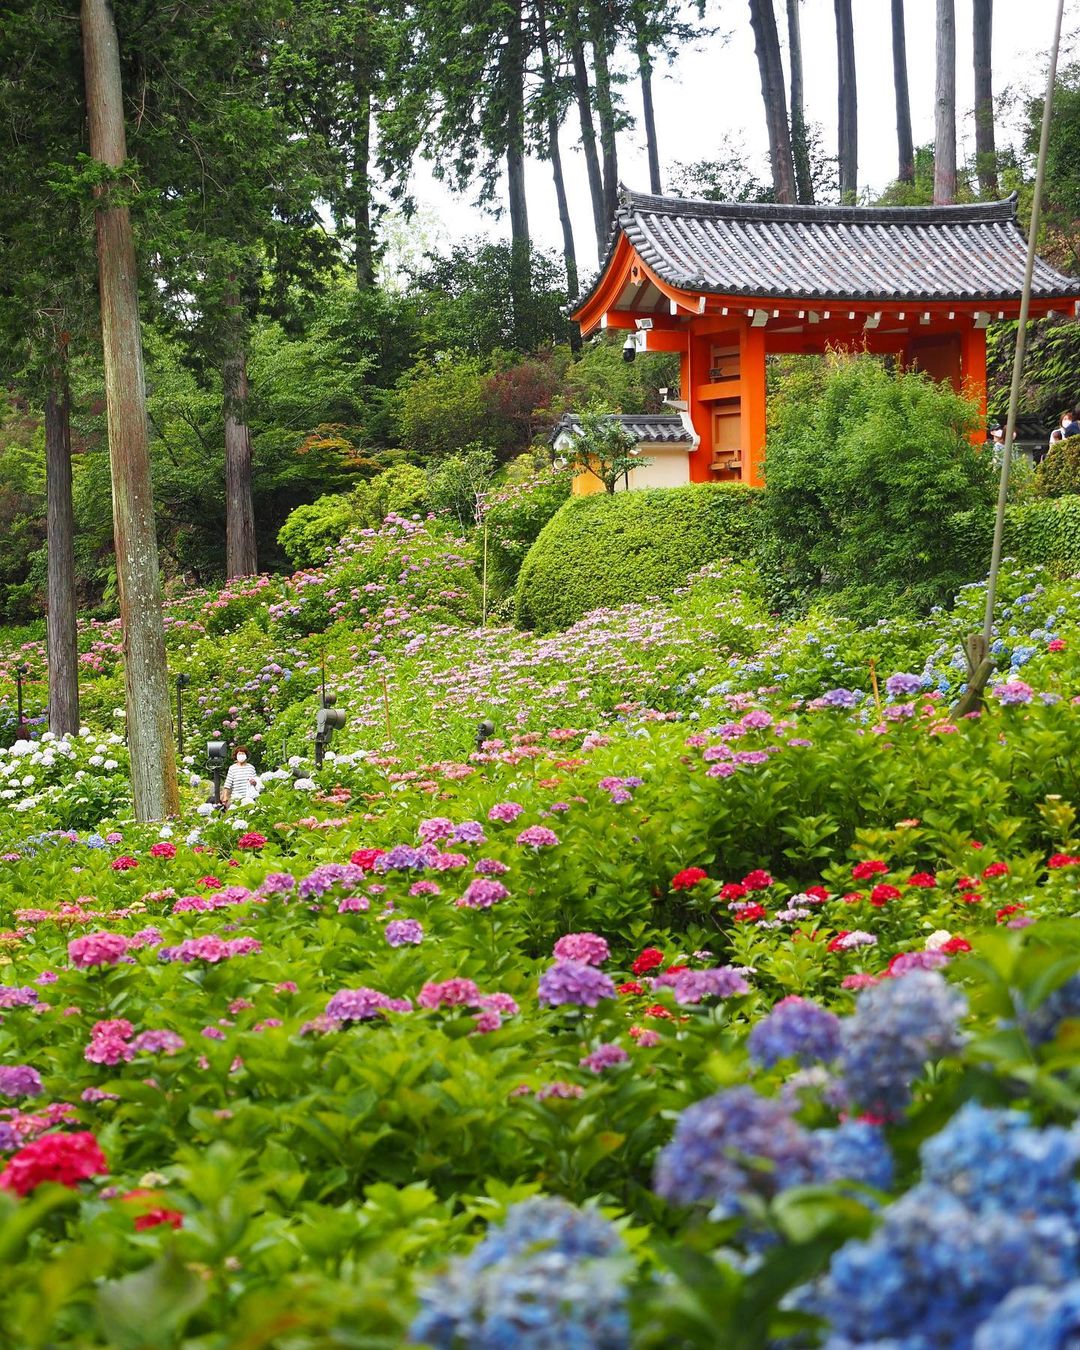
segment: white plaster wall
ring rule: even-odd
[[[629,486],[631,490],[640,489],[684,486],[689,484],[689,459],[690,447],[685,445],[667,446],[642,446],[642,457],[651,460],[650,464],[631,471],[629,475]],[[620,482],[616,490],[623,490],[626,483]]]

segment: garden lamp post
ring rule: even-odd
[[[221,776],[227,759],[228,745],[224,739],[212,739],[207,742],[206,752],[208,765],[213,785],[210,801],[214,806],[220,805]]]
[[[334,731],[342,729],[346,721],[346,712],[335,707],[337,697],[332,693],[324,692],[322,696],[322,705],[316,714],[315,759],[316,768],[321,768],[326,749],[332,738]]]
[[[484,743],[494,735],[495,729],[494,723],[488,718],[484,718],[478,725],[476,737],[476,751],[482,751]]]
[[[183,691],[190,684],[190,676],[186,673],[179,673],[176,678],[177,724],[177,738],[178,756],[182,761],[184,754]]]
[[[27,663],[18,663],[15,668],[17,696],[17,736],[21,737],[24,723],[23,702],[23,680],[30,670]]]

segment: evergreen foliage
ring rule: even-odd
[[[753,553],[763,494],[740,484],[700,484],[680,489],[656,489],[610,495],[603,493],[570,499],[544,527],[521,567],[516,594],[516,616],[520,626],[546,631],[568,627],[591,610],[670,596],[691,574],[707,564],[725,558],[744,559]]]

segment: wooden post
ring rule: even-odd
[[[149,452],[135,254],[129,210],[123,205],[110,205],[108,185],[99,188],[96,215],[100,299],[112,487],[115,551],[124,646],[127,724],[135,815],[139,821],[155,820],[180,810],[173,747]],[[90,152],[95,161],[119,169],[127,160],[118,39],[110,0],[81,0],[81,20]]]
[[[979,425],[971,436],[972,443],[981,444],[986,441],[986,393],[987,379],[986,330],[972,327],[961,332],[961,384],[963,392],[969,397],[977,401],[979,406]]]
[[[45,402],[45,429],[47,516],[46,520],[48,609],[47,616],[48,712],[49,729],[57,735],[78,733],[79,725],[77,614],[75,590],[74,527],[70,435],[70,397],[66,361],[65,335],[61,335],[57,361],[53,370]]]

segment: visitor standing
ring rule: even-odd
[[[239,745],[234,752],[234,763],[230,766],[221,793],[222,804],[226,806],[241,805],[253,801],[258,796],[261,785],[255,770],[248,760],[247,748]]]

